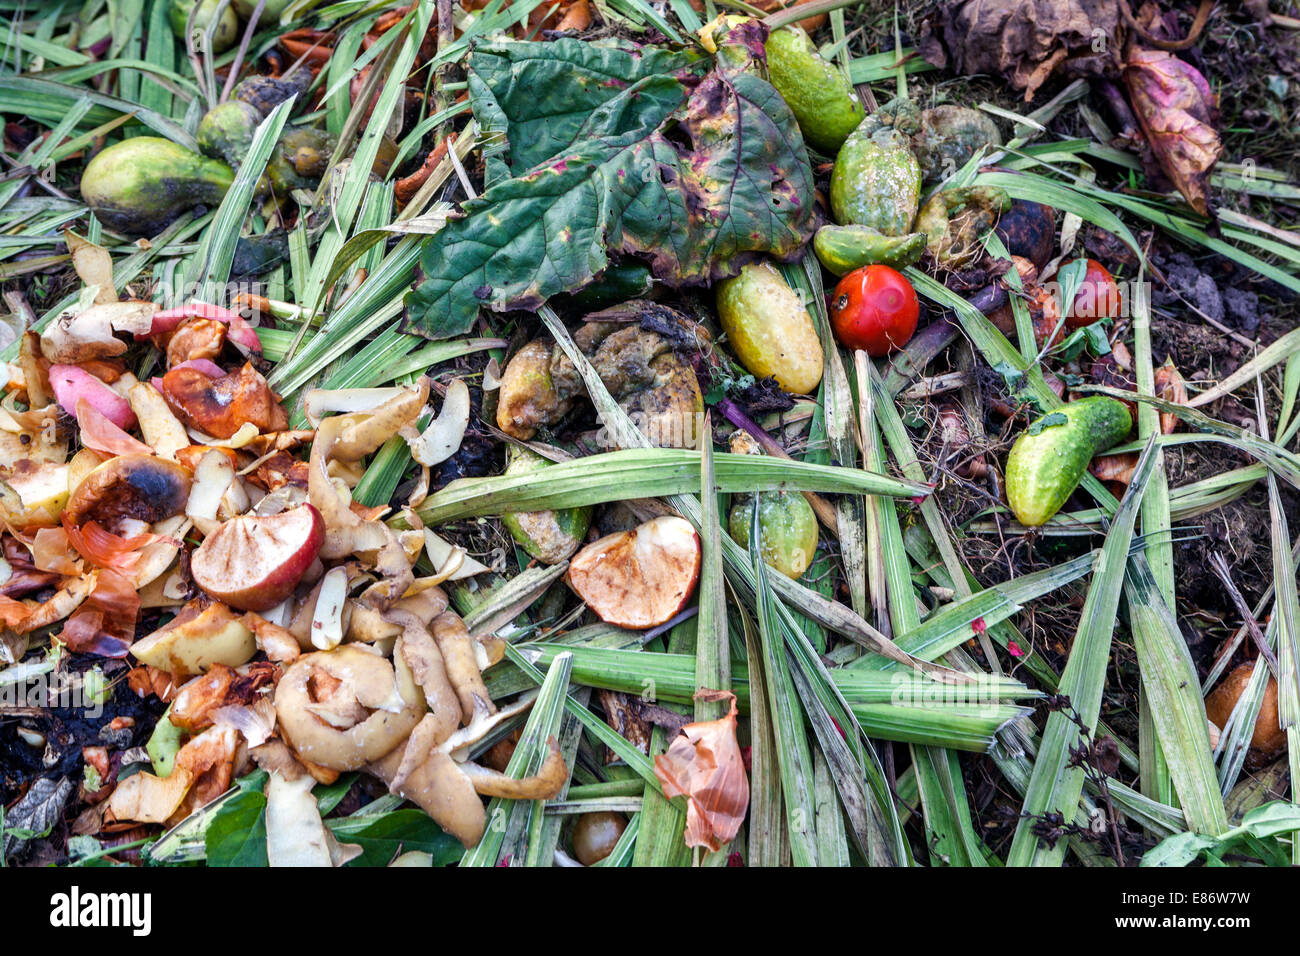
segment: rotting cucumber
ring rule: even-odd
[[[843,276],[866,265],[881,264],[900,269],[916,263],[926,249],[927,235],[921,232],[896,236],[886,236],[870,226],[852,224],[848,225],[827,224],[821,227],[814,236],[814,251],[823,265],[837,276]]]
[[[769,79],[794,114],[806,142],[827,156],[834,156],[849,135],[865,119],[866,113],[854,88],[840,69],[820,55],[816,46],[804,31],[796,27],[786,27],[772,32],[765,44]]]
[[[1007,461],[1006,484],[1008,503],[1021,524],[1032,527],[1042,525],[1058,511],[1079,484],[1092,458],[1121,441],[1132,428],[1132,418],[1128,409],[1121,401],[1105,396],[1091,396],[1068,404],[1034,421],[1013,446]]]

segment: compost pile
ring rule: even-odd
[[[689,1],[318,4],[294,0],[91,1],[79,12],[8,11],[0,215],[6,378],[0,405],[0,863],[273,866],[1286,865],[1299,859],[1300,600],[1295,583],[1300,259],[1294,136],[1300,105],[1295,12],[1195,4],[809,2],[724,12]]]

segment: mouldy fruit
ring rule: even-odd
[[[973,264],[983,253],[982,237],[1012,204],[1005,191],[998,187],[974,186],[941,190],[930,197],[917,216],[915,227],[927,235],[927,250],[940,268],[956,271]]]
[[[1250,742],[1251,754],[1254,761],[1266,762],[1284,751],[1287,745],[1287,733],[1280,728],[1277,706],[1278,685],[1275,679],[1269,675],[1261,705],[1254,726]],[[1205,702],[1207,719],[1220,729],[1225,727],[1234,708],[1249,684],[1256,665],[1254,661],[1241,664],[1228,674],[1207,697]]]
[[[310,75],[307,71],[301,71],[292,79],[282,79],[255,74],[243,80],[234,88],[230,99],[209,110],[200,122],[196,135],[199,148],[205,155],[224,161],[237,170],[251,146],[258,126],[278,104],[305,91],[305,83]],[[281,135],[281,142],[296,136],[301,132],[295,128]]]
[[[567,559],[579,548],[590,526],[592,507],[581,507],[549,511],[505,513],[502,517],[502,522],[518,545],[529,555],[545,564],[552,565]],[[511,475],[540,472],[551,463],[526,448],[512,446],[509,451],[509,461],[504,474]],[[537,480],[546,481],[543,475]]]
[[[927,237],[922,231],[901,236],[887,236],[868,226],[828,224],[819,228],[814,237],[814,251],[824,267],[839,277],[866,265],[881,264],[900,269],[916,263],[926,249]]]
[[[207,537],[191,557],[191,570],[195,583],[211,596],[241,610],[265,611],[284,601],[316,558],[324,541],[325,523],[319,511],[309,503],[268,516],[245,515],[225,521]]]
[[[334,140],[325,131],[307,128],[289,130],[279,140],[267,166],[266,175],[274,192],[279,195],[286,195],[294,189],[314,189],[325,172],[334,147]]]
[[[528,343],[512,356],[503,375],[498,395],[497,424],[504,433],[521,440],[529,440],[535,436],[539,427],[553,423],[563,417],[572,406],[572,396],[562,396],[557,392],[552,374],[552,346],[543,340],[535,340]]]
[[[818,542],[818,530],[816,517],[805,497],[798,492],[765,492],[759,494],[760,551],[766,565],[794,579],[799,578],[813,562]],[[729,535],[743,548],[749,548],[752,516],[752,496],[742,496],[731,508],[728,524]]]
[[[619,405],[653,444],[659,447],[694,447],[705,404],[697,378],[688,358],[678,354],[678,348],[691,355],[707,348],[709,337],[699,325],[673,309],[642,300],[632,300],[601,314],[625,316],[631,321],[585,322],[574,332],[574,340]],[[577,394],[585,390],[575,366],[561,351],[555,352],[552,365],[560,394]]]
[[[85,168],[81,182],[82,199],[109,229],[131,235],[155,234],[183,212],[197,205],[214,205],[220,202],[233,181],[233,171],[224,163],[202,156],[164,138],[143,136],[131,138],[108,147],[95,156]]]
[[[920,129],[911,137],[912,148],[926,181],[942,179],[959,169],[982,147],[988,145],[997,146],[1001,144],[1000,132],[991,118],[980,110],[948,104],[924,110],[920,117]]]
[[[184,512],[191,485],[190,474],[177,463],[146,454],[130,454],[112,457],[94,468],[74,487],[64,512],[64,519],[77,527],[92,520],[111,532],[124,519],[153,523]]]
[[[257,128],[263,117],[253,105],[237,99],[232,99],[209,110],[202,119],[196,133],[196,140],[200,149],[205,155],[225,162],[233,168],[237,168],[249,151]]]
[[[1068,404],[1034,421],[1016,441],[1008,457],[1006,472],[1006,490],[1008,502],[1017,519],[1025,526],[1041,526],[1056,513],[1077,487],[1093,457],[1120,442],[1132,428],[1132,418],[1125,404],[1107,396],[1091,396]]]
[[[806,33],[795,26],[775,30],[768,38],[765,45],[769,80],[793,112],[806,141],[820,152],[833,156],[854,129],[862,122],[866,114],[857,93],[839,68],[822,57]]]
[[[860,126],[847,140],[837,156],[832,172],[830,188],[830,200],[833,216],[838,223],[870,226],[883,234],[896,236],[909,232],[918,208],[921,184],[921,170],[910,149],[908,138],[897,130],[886,128],[867,135]]]
[[[700,541],[689,521],[674,515],[654,519],[628,531],[608,535],[585,547],[571,559],[568,578],[575,592],[600,619],[615,626],[633,629],[653,628],[669,621],[685,607],[694,592],[700,568]]]
[[[738,276],[724,281],[717,286],[717,307],[721,324],[733,351],[744,367],[758,378],[774,377],[783,390],[803,395],[812,392],[820,382],[823,368],[823,352],[811,318],[799,296],[769,262],[745,265]]]
[[[1045,204],[1014,199],[1009,209],[1000,217],[995,231],[1012,256],[1020,256],[1032,262],[1041,271],[1051,258],[1056,245],[1056,237],[1054,213],[1051,207]]]
[[[193,18],[195,32],[205,33],[221,5],[221,0],[171,0],[169,19],[173,31],[178,38],[184,40],[191,12],[197,3],[198,9]],[[239,40],[239,20],[233,6],[228,4],[221,13],[212,37],[213,53],[221,53],[230,48]]]

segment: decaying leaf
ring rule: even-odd
[[[1128,485],[1135,471],[1138,460],[1138,453],[1122,453],[1122,454],[1098,456],[1090,463],[1089,470],[1095,477],[1104,482],[1115,482],[1124,486]]]
[[[1154,372],[1154,390],[1156,397],[1172,403],[1183,405],[1188,403],[1189,398],[1184,378],[1170,360]],[[1178,416],[1170,412],[1161,412],[1159,416],[1160,426],[1162,434],[1169,434],[1176,430],[1179,420]]]
[[[1036,90],[1054,74],[1098,75],[1117,66],[1117,55],[1121,47],[1121,23],[1117,4],[1103,0],[967,0],[939,5],[939,9],[925,18],[917,42],[923,56],[930,62],[960,74],[987,73],[1006,77],[1014,88],[1023,90],[1026,101],[1033,99]]]
[[[1191,206],[1203,215],[1207,213],[1207,190],[1210,173],[1223,148],[1216,128],[1217,98],[1200,72],[1171,53],[1157,50],[1131,49],[1122,72],[1133,109],[1156,161]]]
[[[636,48],[605,48],[563,39],[546,44],[488,43],[470,59],[471,97],[483,124],[507,137],[509,164],[489,167],[501,175],[480,198],[464,204],[465,218],[451,223],[427,244],[421,265],[426,280],[407,299],[406,330],[437,339],[466,333],[482,305],[495,311],[538,308],[549,296],[582,288],[608,267],[610,251],[646,257],[658,279],[671,286],[696,285],[728,276],[762,253],[789,259],[810,239],[815,221],[812,174],[795,119],[783,100],[756,71],[766,28],[755,22],[729,33],[731,56],[720,53],[716,68],[695,57],[642,55]],[[607,71],[618,57],[634,64],[630,77]]]
[[[737,706],[734,694],[702,690],[696,696],[701,699],[730,699],[730,709],[727,715],[715,721],[692,723],[683,727],[680,735],[673,739],[666,753],[655,758],[655,771],[666,797],[687,796],[688,803],[685,843],[692,847],[705,847],[714,853],[731,841],[739,830],[749,804],[749,784],[736,736]]]
[[[47,831],[59,820],[64,808],[75,789],[75,785],[67,778],[39,777],[32,784],[25,795],[4,814],[3,844],[0,848],[0,862],[19,849],[30,839]]]

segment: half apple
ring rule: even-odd
[[[276,606],[289,596],[317,556],[324,541],[325,525],[321,515],[311,503],[268,516],[244,515],[225,521],[206,538],[191,558],[191,573],[198,586],[211,596],[235,608],[248,611],[264,611]]]
[[[629,629],[647,629],[666,623],[685,607],[694,591],[698,578],[701,558],[699,538],[691,524],[678,516],[665,516],[654,519],[628,531],[608,535],[581,549],[571,560],[568,576],[571,587],[603,622]]]

